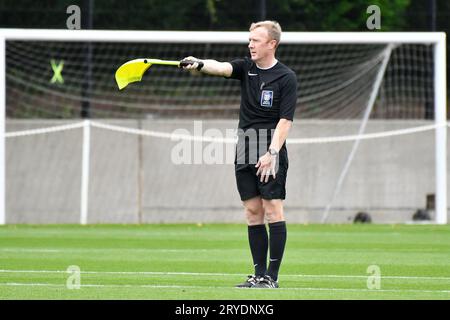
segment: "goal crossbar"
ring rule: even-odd
[[[248,43],[248,32],[225,32],[203,31],[124,31],[102,30],[76,30],[54,29],[0,29],[0,38],[4,38],[9,40],[52,41],[85,41],[108,42],[147,42],[172,43]],[[300,43],[317,44],[338,43],[342,44],[385,43],[427,43],[432,44],[445,41],[446,34],[443,32],[379,32],[375,33],[371,32],[283,32],[281,42],[286,43]]]

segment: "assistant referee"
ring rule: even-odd
[[[237,186],[246,213],[249,243],[254,265],[255,273],[236,287],[261,288],[278,288],[278,275],[285,247],[287,236],[286,224],[283,209],[283,204],[288,166],[288,156],[285,142],[292,125],[297,99],[297,78],[294,72],[276,59],[275,52],[280,42],[281,26],[275,21],[262,21],[251,24],[250,29],[249,44],[250,58],[237,59],[229,62],[219,62],[215,60],[201,60],[191,56],[184,59],[197,61],[183,68],[192,70],[197,69],[206,74],[241,80],[241,98],[237,149],[235,163],[235,171]],[[264,220],[267,219],[269,230],[269,237]],[[267,268],[267,254],[269,250],[269,263]]]

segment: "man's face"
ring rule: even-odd
[[[260,61],[266,57],[274,51],[276,43],[277,42],[269,37],[267,29],[263,27],[258,27],[250,32],[249,43],[248,47],[251,55],[251,59],[256,62]]]

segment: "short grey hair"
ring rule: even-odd
[[[280,24],[276,21],[270,20],[264,20],[266,21],[262,21],[256,22],[251,24],[249,31],[253,31],[255,29],[259,27],[265,27],[268,32],[269,37],[277,42],[277,47],[280,42],[281,35],[282,31]]]

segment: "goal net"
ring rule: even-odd
[[[124,62],[137,58],[179,60],[189,55],[228,62],[247,55],[247,33],[211,32],[151,32],[2,30],[0,38],[3,43],[4,70],[0,76],[4,81],[5,146],[4,167],[5,223],[33,223],[232,222],[244,221],[234,179],[234,140],[229,130],[236,129],[239,110],[240,88],[238,81],[203,75],[195,75],[175,67],[154,66],[145,73],[141,82],[131,84],[120,92],[114,80],[115,70]],[[297,105],[293,128],[288,138],[289,168],[285,206],[287,219],[294,222],[351,222],[358,212],[368,212],[375,223],[410,222],[415,210],[429,208],[431,220],[444,224],[447,218],[446,191],[445,37],[439,33],[394,34],[388,33],[293,33],[285,32],[276,57],[296,72],[299,85]]]

